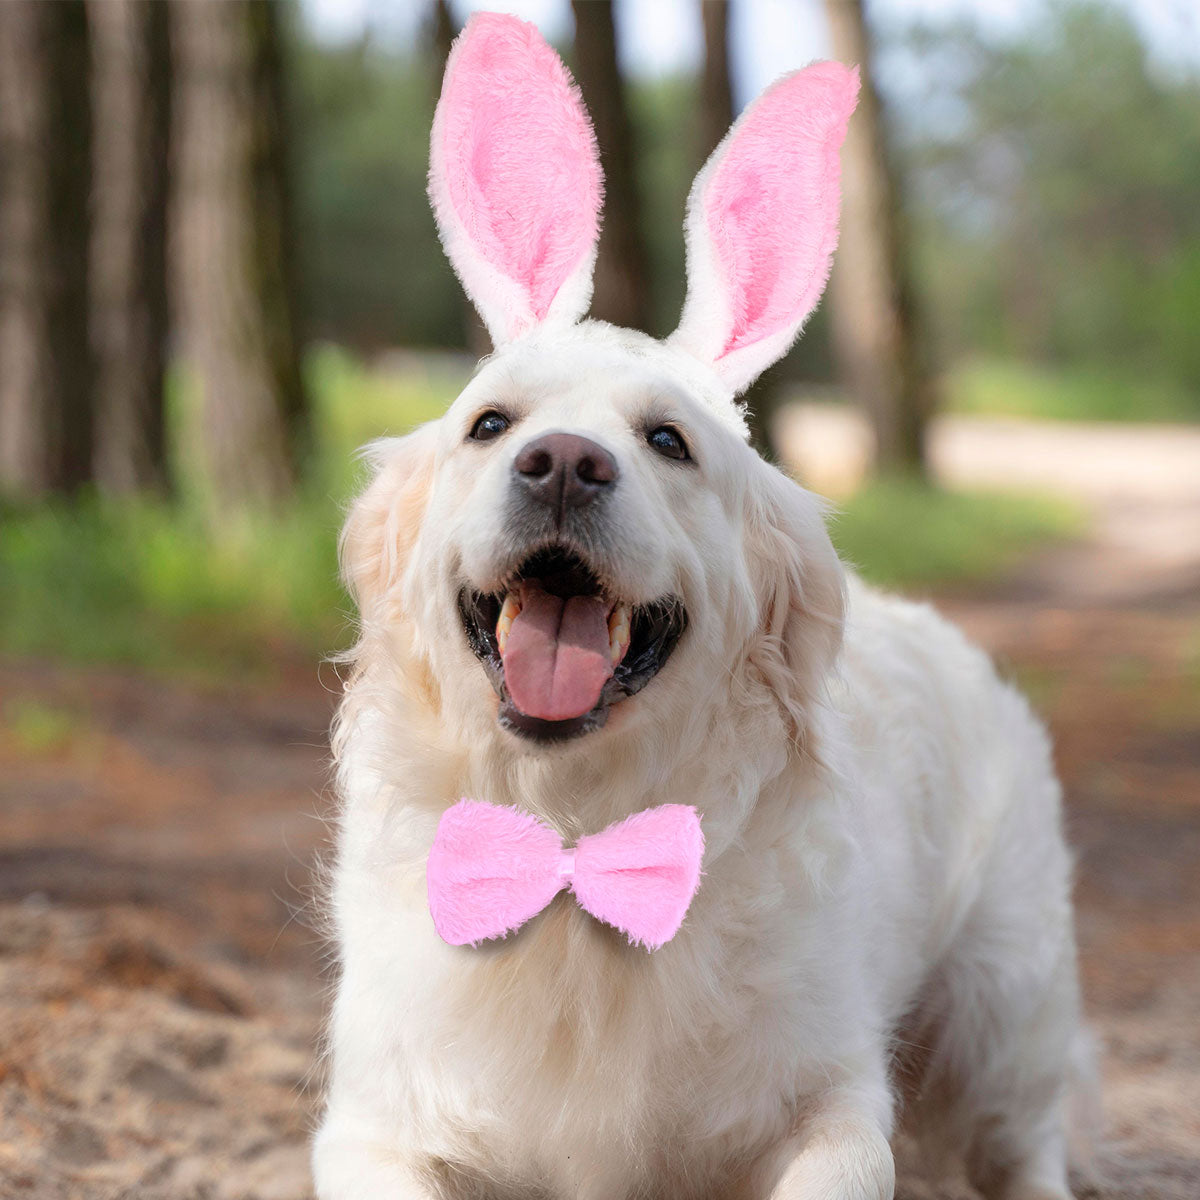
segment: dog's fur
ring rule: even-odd
[[[1072,1060],[1081,1044],[1068,858],[1061,833],[1059,794],[1044,730],[983,656],[928,608],[875,594],[843,570],[826,535],[820,503],[749,449],[732,392],[755,373],[753,332],[736,344],[731,372],[697,350],[696,323],[737,306],[698,294],[717,273],[711,261],[690,275],[691,334],[666,343],[594,322],[573,323],[587,297],[510,330],[442,420],[371,448],[375,477],[350,514],[343,540],[344,571],[361,610],[362,631],[335,736],[342,813],[332,902],[342,967],[332,1022],[329,1106],[316,1143],[315,1172],[320,1200],[514,1196],[591,1200],[733,1196],[860,1200],[893,1194],[891,1140],[902,1114],[938,1164],[960,1154],[978,1188],[995,1200],[1061,1200],[1067,1196],[1063,1113]],[[671,593],[686,606],[689,627],[661,673],[639,694],[614,706],[604,728],[552,746],[533,745],[497,723],[497,700],[466,640],[456,604],[463,586],[495,591],[530,548],[528,523],[513,519],[512,460],[523,444],[550,429],[584,433],[620,464],[620,485],[586,531],[586,554],[612,594],[640,604]],[[680,933],[657,953],[646,953],[562,897],[510,938],[474,948],[445,945],[432,929],[423,870],[440,814],[463,795],[532,812],[570,840],[656,803],[687,802],[704,814],[705,875]],[[666,462],[646,444],[645,430],[666,423],[685,434],[693,462]],[[763,351],[763,364],[783,351],[816,298],[807,284]],[[479,414],[496,408],[512,420],[506,435],[482,444],[467,436]],[[695,266],[705,192],[702,174],[689,227],[689,264]],[[506,311],[477,275],[467,282],[482,310]],[[493,17],[463,39],[523,30]],[[736,339],[709,337],[717,355]]]

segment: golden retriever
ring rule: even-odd
[[[362,627],[334,738],[341,805],[332,905],[341,969],[330,1029],[331,1080],[313,1161],[320,1200],[425,1200],[435,1197],[875,1199],[894,1193],[892,1139],[901,1115],[939,1168],[957,1155],[988,1200],[1064,1200],[1067,1196],[1064,1106],[1082,1044],[1068,855],[1045,731],[983,655],[928,608],[871,592],[838,563],[818,501],[751,450],[735,395],[789,347],[822,290],[837,236],[838,152],[858,87],[854,72],[826,62],[784,78],[744,114],[695,182],[687,222],[689,292],[680,329],[664,342],[586,319],[601,200],[599,167],[587,117],[563,67],[533,29],[510,17],[475,16],[453,50],[434,128],[430,189],[446,249],[498,345],[442,419],[369,449],[375,477],[348,517],[341,551]],[[677,936],[650,954],[561,895],[515,934],[476,945],[447,945],[431,922],[424,869],[442,814],[462,797],[520,808],[572,841],[660,803],[687,803],[703,814],[703,878]]]

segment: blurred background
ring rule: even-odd
[[[834,541],[868,579],[933,599],[996,655],[1052,724],[1066,787],[1069,831],[1080,852],[1080,929],[1089,1002],[1101,1036],[1112,1160],[1092,1195],[1184,1199],[1200,1192],[1200,364],[1200,10],[1192,0],[500,0],[0,0],[0,1195],[295,1200],[308,1195],[303,1142],[320,1093],[314,1044],[325,987],[315,857],[326,842],[326,730],[339,679],[325,659],[350,641],[350,612],[335,569],[336,528],[360,479],[356,447],[440,414],[490,345],[442,255],[424,191],[429,127],[449,44],[474,8],[512,11],[536,23],[570,64],[596,124],[608,189],[593,315],[665,336],[684,298],[682,214],[691,179],[738,112],[779,74],[825,56],[861,64],[865,88],[843,153],[843,232],[829,291],[797,347],[747,397],[758,448],[832,500]]]

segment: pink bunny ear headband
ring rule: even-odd
[[[677,934],[699,883],[704,841],[698,814],[691,806],[665,805],[639,812],[597,834],[581,838],[573,849],[564,849],[557,832],[520,810],[463,799],[443,813],[427,863],[428,900],[435,928],[444,941],[460,946],[507,935],[547,906],[558,893],[567,888],[586,912],[625,933],[631,942],[655,951]]]
[[[572,325],[586,312],[590,301],[602,196],[601,169],[590,121],[566,69],[533,26],[505,14],[480,13],[471,17],[450,55],[432,132],[429,189],[445,250],[498,348],[539,326]],[[686,225],[688,290],[680,326],[669,341],[709,366],[732,394],[738,394],[789,348],[825,287],[836,242],[840,189],[839,150],[858,95],[858,72],[835,62],[820,62],[781,78],[746,110],[697,176],[689,198]]]

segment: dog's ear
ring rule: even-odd
[[[371,483],[352,505],[340,537],[339,549],[342,577],[357,606],[363,624],[385,616],[384,606],[408,561],[417,538],[432,483],[437,422],[431,422],[400,438],[386,438],[371,444],[364,453],[375,473]]]
[[[532,25],[507,15],[480,13],[472,16],[451,50],[432,130],[429,190],[445,251],[497,347],[546,322],[571,324],[586,312],[591,296],[603,183],[593,130],[579,94],[564,65]]]
[[[806,745],[813,707],[820,702],[825,682],[840,652],[845,608],[845,573],[825,527],[823,503],[777,469],[754,456],[755,481],[748,494],[744,528],[747,564],[756,592],[759,619],[747,659],[776,696],[793,737]]]
[[[822,62],[786,76],[770,87],[737,121],[696,178],[689,197],[686,223],[687,295],[680,326],[670,340],[713,367],[725,384],[737,395],[788,350],[825,288],[836,243],[840,197],[839,151],[858,96],[858,72],[835,62]]]

